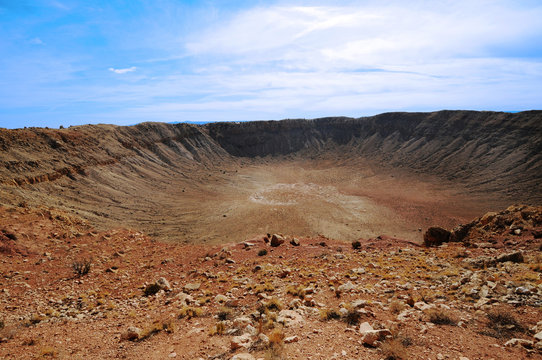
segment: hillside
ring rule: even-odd
[[[129,127],[105,125],[80,126],[57,130],[35,128],[0,131],[0,193],[3,205],[54,206],[81,216],[101,229],[120,224],[141,230],[163,240],[175,242],[213,242],[233,241],[279,228],[284,231],[315,236],[319,234],[347,240],[389,234],[420,241],[422,236],[417,230],[437,223],[450,226],[466,221],[484,212],[505,207],[512,203],[540,204],[542,200],[542,112],[533,111],[514,114],[489,112],[442,111],[433,113],[390,113],[364,118],[334,118],[236,123],[212,123],[203,125],[146,123]]]

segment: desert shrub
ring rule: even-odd
[[[405,309],[406,305],[405,303],[398,300],[392,300],[390,304],[389,309],[393,314],[398,314],[402,312]]]
[[[486,314],[488,321],[488,330],[482,332],[482,334],[490,336],[497,338],[506,338],[511,337],[516,332],[524,332],[525,328],[519,323],[513,315],[503,310],[497,310]]]
[[[299,297],[300,299],[304,299],[304,298],[306,294],[305,287],[302,285],[294,286],[296,285],[290,285],[286,287],[286,292],[291,295]]]
[[[455,320],[451,318],[449,314],[443,310],[439,309],[431,309],[433,310],[429,310],[427,314],[431,323],[438,325],[450,325],[454,326],[456,325],[456,321]]]
[[[260,284],[254,287],[254,292],[258,293],[267,292],[272,292],[276,289],[275,288],[273,284],[269,282],[265,282],[264,284]]]
[[[213,336],[214,335],[224,335],[224,334],[226,330],[226,326],[225,322],[221,321],[218,321],[211,329],[209,332],[209,335]]]
[[[361,319],[361,315],[356,309],[352,308],[350,308],[346,314],[343,320],[349,325],[358,325]]]
[[[91,260],[89,259],[85,259],[78,261],[74,261],[72,264],[72,268],[75,274],[79,277],[88,274],[91,268]]]
[[[217,316],[220,321],[224,321],[232,318],[233,314],[233,313],[232,309],[225,307],[221,307],[218,312],[217,315]]]
[[[268,335],[269,341],[268,350],[265,354],[265,360],[275,360],[283,358],[282,354],[284,346],[284,342],[285,335],[282,329],[276,328]]]
[[[327,309],[324,308],[320,309],[320,317],[322,321],[337,320],[341,318],[341,316],[339,312],[335,309]]]
[[[149,338],[155,334],[163,331],[167,333],[173,333],[178,329],[173,319],[160,319],[154,321],[151,325],[147,327],[142,331],[141,335],[137,341],[142,341]]]
[[[203,315],[203,310],[200,308],[198,308],[190,306],[183,306],[179,312],[178,315],[179,318],[185,318],[191,319],[189,318],[199,317]]]
[[[146,286],[144,290],[144,295],[147,296],[151,296],[157,293],[161,290],[161,286],[159,284],[155,283],[154,283]]]
[[[262,249],[258,251],[258,256],[264,256],[268,254],[268,251],[266,249]]]
[[[39,357],[50,357],[54,358],[58,357],[58,351],[54,348],[50,346],[45,346],[40,350]]]
[[[407,353],[405,346],[400,339],[392,339],[391,340],[384,342],[381,347],[382,353],[385,360],[405,360],[408,358]]]
[[[280,300],[276,298],[272,298],[267,302],[265,304],[265,308],[268,310],[275,311],[279,311],[283,309],[284,307],[284,306]]]

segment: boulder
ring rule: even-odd
[[[270,245],[273,247],[277,247],[284,243],[285,241],[285,240],[283,236],[277,234],[273,234],[271,238],[271,240]]]
[[[425,232],[424,237],[424,244],[427,246],[438,246],[444,243],[449,241],[451,233],[447,230],[440,227],[431,227]]]

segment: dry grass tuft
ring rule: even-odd
[[[455,326],[457,323],[448,313],[443,310],[439,309],[432,309],[427,312],[427,314],[430,322],[437,325],[450,325]]]
[[[405,346],[400,339],[392,339],[391,340],[384,342],[381,347],[382,353],[385,360],[404,360],[408,359],[407,350]]]
[[[189,306],[183,306],[179,312],[178,315],[179,318],[187,318],[189,319],[202,316],[204,311],[200,308]]]

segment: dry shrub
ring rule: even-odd
[[[299,297],[300,299],[304,299],[306,292],[305,287],[302,285],[296,285],[298,286],[292,285],[290,285],[286,287],[286,292],[291,295]]]
[[[273,298],[269,300],[269,301],[265,303],[265,307],[267,310],[274,311],[279,311],[283,309],[284,307],[284,306],[280,300],[276,298]]]
[[[282,329],[276,328],[268,335],[269,341],[268,350],[265,355],[265,360],[275,360],[284,359],[282,354],[284,346],[284,342],[285,335]]]
[[[392,300],[390,304],[389,309],[393,314],[398,314],[400,313],[406,308],[406,304],[404,302],[397,300]]]
[[[223,321],[231,319],[233,316],[233,310],[227,307],[221,307],[218,312],[217,315],[218,319],[221,321]]]
[[[149,326],[143,330],[141,335],[138,341],[142,341],[162,331],[169,333],[173,333],[178,329],[173,319],[168,319],[164,320],[160,320],[156,320]]]
[[[497,338],[509,338],[513,336],[517,332],[525,332],[525,328],[519,323],[513,315],[503,310],[496,310],[486,314],[488,321],[488,330],[482,332],[482,334],[490,336]]]
[[[345,316],[343,320],[349,325],[358,325],[361,319],[361,314],[354,308],[350,308]]]
[[[41,357],[48,357],[57,358],[58,356],[58,351],[54,348],[51,346],[44,346],[40,351],[38,356]]]
[[[210,329],[209,334],[210,336],[219,335],[224,335],[226,330],[226,326],[225,322],[221,321],[219,321]]]
[[[183,306],[179,312],[178,315],[179,318],[185,318],[185,317],[189,319],[202,316],[204,311],[200,308],[198,308],[190,306]]]
[[[450,325],[454,326],[457,324],[455,320],[446,312],[444,310],[438,309],[432,309],[427,312],[427,314],[430,322],[437,325]]]
[[[321,309],[320,310],[320,317],[322,321],[337,320],[341,318],[341,314],[335,309],[327,309],[323,308]]]
[[[75,261],[72,264],[72,269],[76,275],[76,276],[80,277],[84,275],[88,274],[91,268],[91,260],[89,259],[85,259],[81,260]]]
[[[404,360],[408,359],[407,350],[403,342],[399,339],[391,339],[391,340],[384,342],[381,347],[382,353],[385,360]]]

